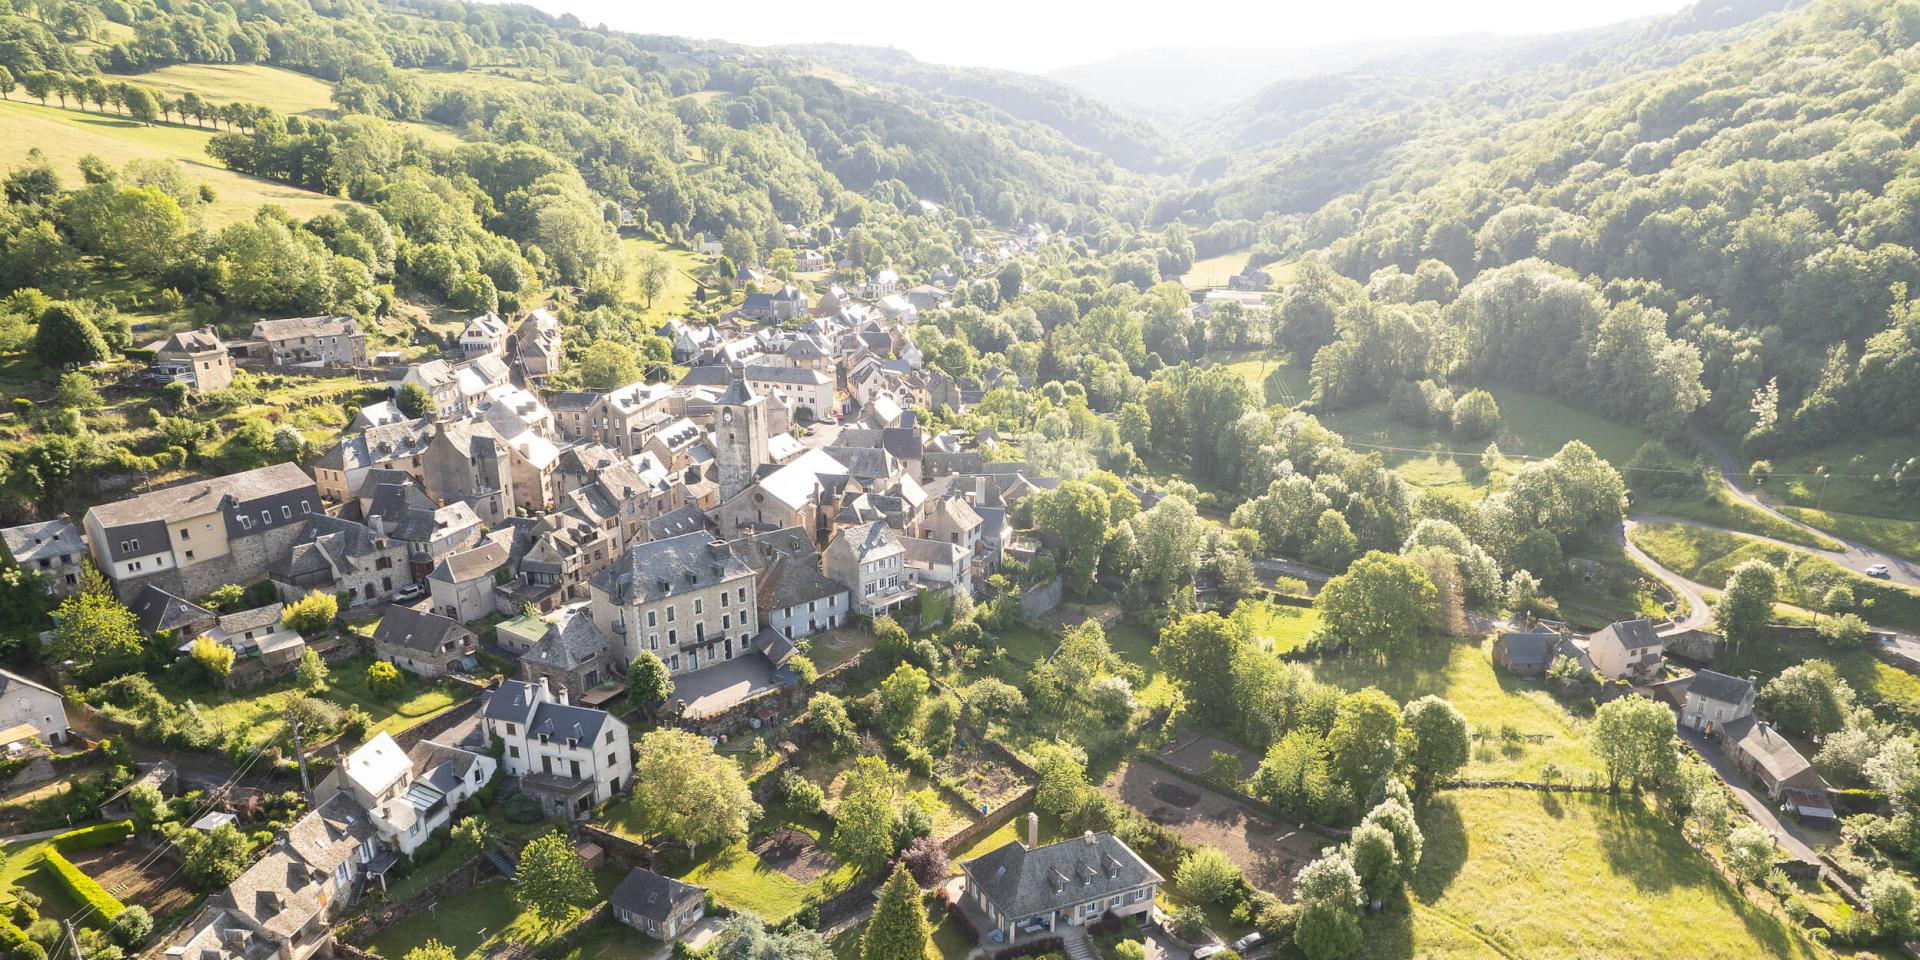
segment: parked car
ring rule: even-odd
[[[1878,563],[1868,566],[1864,571],[1866,576],[1879,579],[1890,579],[1890,571],[1887,565],[1883,563]]]
[[[1220,944],[1210,944],[1196,949],[1192,954],[1193,960],[1204,960],[1221,952],[1225,947]]]
[[[394,593],[392,602],[404,604],[416,600],[425,595],[426,589],[424,585],[416,583],[402,588]]]
[[[1243,954],[1262,943],[1263,939],[1261,932],[1255,931],[1235,941],[1230,947],[1237,953]]]

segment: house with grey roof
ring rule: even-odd
[[[275,603],[222,616],[203,635],[234,651],[235,656],[230,672],[221,682],[228,689],[240,689],[293,673],[308,646],[303,637],[283,622],[284,604]],[[177,652],[184,655],[190,652],[196,637],[177,637]]]
[[[67,741],[69,727],[62,695],[46,685],[10,671],[0,669],[0,745],[16,742],[28,736],[37,737],[45,744],[61,744]]]
[[[619,650],[619,659],[623,664],[644,651],[656,654],[675,674],[696,670],[752,653],[759,626],[755,600],[758,590],[755,572],[723,542],[702,531],[632,546],[615,562],[590,580],[589,601],[594,622]]]
[[[156,368],[180,370],[187,374],[186,381],[193,392],[202,393],[225,389],[231,385],[234,365],[215,327],[207,327],[175,333],[154,348]]]
[[[436,677],[475,667],[478,645],[476,636],[461,623],[438,614],[401,606],[392,606],[387,610],[373,636],[375,656],[417,676]]]
[[[961,900],[979,930],[997,944],[1013,941],[1024,935],[1041,935],[1091,923],[1108,914],[1143,919],[1150,917],[1157,889],[1163,878],[1125,843],[1104,830],[1042,846],[1037,844],[1037,822],[1030,813],[1027,842],[1011,841],[985,855],[959,864],[966,884]]]
[[[1770,724],[1748,714],[1717,727],[1716,736],[1734,767],[1760,787],[1770,799],[1805,818],[1832,823],[1836,818],[1829,786],[1799,750]]]
[[[53,597],[64,597],[78,591],[80,576],[88,549],[79,528],[66,515],[56,519],[0,529],[0,544],[6,551],[5,560],[44,577],[48,591]]]
[[[1687,687],[1686,698],[1681,708],[1680,721],[1683,726],[1708,732],[1732,722],[1752,715],[1755,696],[1755,685],[1751,680],[1704,669],[1695,673]]]
[[[542,636],[519,656],[521,678],[530,682],[546,681],[552,688],[567,691],[571,700],[585,706],[599,706],[625,689],[608,638],[594,623],[587,605],[579,604],[561,609],[557,622],[549,624]]]
[[[435,832],[449,825],[459,805],[491,780],[498,767],[495,759],[457,747],[422,740],[408,750],[383,731],[345,756],[315,789],[315,800],[323,805],[338,796],[348,797],[371,821],[381,847],[409,858]]]
[[[609,907],[615,918],[659,941],[670,943],[687,932],[704,917],[705,888],[667,877],[649,870],[635,867],[608,896]]]
[[[378,532],[363,522],[317,513],[309,522],[306,531],[285,556],[269,565],[269,576],[285,600],[294,600],[311,592],[351,595],[354,607],[390,597],[416,583],[407,542]]]
[[[617,795],[631,782],[633,752],[627,725],[607,712],[570,703],[566,691],[556,690],[544,679],[533,682],[507,680],[488,694],[481,714],[487,734],[504,742],[501,764],[522,790],[537,799],[546,815],[572,820],[584,818],[598,805]]]
[[[829,543],[823,555],[823,568],[827,576],[843,584],[849,589],[854,612],[868,617],[893,612],[917,595],[911,571],[907,568],[906,551],[898,534],[884,521],[875,520],[841,529]]]
[[[1491,655],[1493,662],[1510,673],[1522,676],[1543,676],[1559,652],[1563,638],[1559,633],[1544,631],[1513,631],[1501,633],[1494,641]]]
[[[1643,618],[1613,623],[1588,637],[1587,650],[1596,670],[1613,680],[1637,680],[1650,678],[1658,674],[1662,666],[1665,641],[1657,634],[1649,620]]]
[[[851,595],[847,586],[821,572],[821,557],[805,530],[794,527],[762,533],[750,534],[732,543],[733,548],[758,574],[758,606],[763,626],[788,641],[840,626],[852,614]]]
[[[471,548],[449,554],[437,564],[427,578],[434,612],[460,622],[477,620],[496,612],[495,588],[510,574],[509,562],[512,533],[499,530]]]
[[[89,509],[82,523],[96,566],[112,581],[119,596],[130,597],[143,585],[153,583],[179,596],[201,596],[227,583],[248,585],[266,579],[270,560],[284,554],[304,529],[306,520],[324,508],[313,480],[296,464],[283,463],[209,479],[191,481]]]
[[[348,316],[317,316],[259,321],[252,327],[251,340],[264,349],[271,364],[276,367],[299,366],[358,366],[366,364],[365,335],[357,321]]]
[[[185,960],[305,960],[332,955],[333,922],[346,915],[363,891],[370,869],[392,864],[395,854],[380,847],[374,825],[352,798],[336,794],[299,819],[226,889],[209,897],[188,938],[166,951]]]
[[[152,637],[165,633],[184,641],[189,641],[213,628],[218,616],[212,611],[156,586],[149,584],[141,589],[127,604],[128,609],[134,614],[143,634]]]

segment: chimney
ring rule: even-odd
[[[567,688],[564,684],[558,684],[553,689],[554,702],[563,705],[569,704]]]
[[[1095,834],[1090,830],[1084,832],[1083,838],[1085,843],[1090,846],[1096,844]]]
[[[544,674],[538,679],[538,684],[541,694],[541,701],[550,703],[553,699],[552,692],[548,678]]]
[[[1027,850],[1038,848],[1038,814],[1030,811],[1027,817]]]

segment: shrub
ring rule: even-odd
[[[1226,857],[1222,851],[1212,847],[1202,847],[1187,856],[1178,866],[1174,881],[1189,895],[1207,903],[1224,903],[1238,891],[1242,880],[1242,871]]]
[[[994,954],[994,960],[1016,960],[1027,957],[1036,957],[1051,953],[1064,952],[1064,940],[1058,936],[1038,937],[1028,943],[1003,949]]]
[[[129,950],[136,950],[141,947],[152,933],[154,928],[154,921],[146,909],[137,905],[127,907],[118,915],[112,919],[109,932],[115,942]]]
[[[64,853],[76,852],[122,841],[131,837],[135,831],[132,820],[122,820],[84,827],[56,835],[50,842],[56,849]]]
[[[374,695],[383,699],[391,699],[399,693],[402,685],[402,677],[397,667],[386,661],[375,661],[366,669],[366,679],[369,689]]]
[[[77,900],[108,920],[117,917],[126,907],[95,880],[76,867],[56,848],[45,853],[44,862],[51,866],[62,886]]]
[[[538,822],[544,815],[537,800],[523,792],[516,792],[508,797],[502,804],[503,815],[511,822],[525,824]]]

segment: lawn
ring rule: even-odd
[[[217,197],[208,210],[209,226],[216,227],[250,218],[261,203],[274,203],[305,219],[349,201],[226,170],[208,158],[205,147],[215,131],[180,125],[142,125],[119,115],[85,112],[18,100],[0,100],[0,165],[11,167],[24,163],[31,148],[38,147],[68,183],[79,183],[78,160],[93,153],[115,167],[140,158],[183,162],[190,179],[211,187]]]
[[[409,677],[398,702],[379,699],[368,689],[365,672],[372,658],[359,657],[331,666],[328,687],[319,696],[341,706],[359,705],[375,720],[367,735],[381,732],[396,733],[448,709],[464,698],[459,688],[444,683],[430,684]],[[153,678],[163,694],[176,702],[191,700],[203,708],[211,721],[222,729],[247,729],[251,743],[258,744],[277,738],[283,730],[286,704],[299,692],[290,676],[260,687],[238,691],[179,687],[163,675]]]
[[[1049,631],[1024,624],[1016,624],[989,636],[989,642],[996,644],[1011,658],[1028,664],[1034,664],[1050,656],[1059,645],[1059,638]]]
[[[1210,287],[1226,287],[1230,277],[1242,272],[1248,263],[1250,249],[1238,250],[1193,262],[1188,272],[1181,277],[1182,284],[1190,289]],[[1273,275],[1276,289],[1286,283],[1290,270],[1279,268],[1280,260],[1260,264],[1261,268]]]
[[[384,957],[398,958],[432,938],[452,948],[456,958],[488,955],[496,948],[515,943],[536,946],[567,929],[571,922],[546,923],[532,911],[523,909],[514,899],[512,885],[497,881],[437,902],[428,909],[412,915],[376,934],[370,948]],[[604,897],[626,874],[618,868],[602,868],[593,875],[600,894]]]
[[[14,892],[24,890],[42,897],[40,911],[43,916],[58,918],[74,916],[83,908],[72,899],[50,869],[43,865],[44,853],[52,847],[49,840],[33,842],[17,842],[4,845],[5,861],[0,864],[0,901],[11,904]]]
[[[1236,618],[1244,618],[1256,640],[1276,654],[1289,652],[1301,648],[1319,624],[1321,618],[1316,608],[1269,602],[1250,602],[1241,604],[1235,611]]]
[[[1406,899],[1396,898],[1382,914],[1364,920],[1364,958],[1426,958],[1569,957],[1653,960],[1712,957],[1814,957],[1822,955],[1790,924],[1757,908],[1727,884],[1670,824],[1633,802],[1591,797],[1498,790],[1446,791],[1421,811],[1424,852]]]
[[[811,883],[804,883],[766,864],[748,848],[744,840],[703,850],[698,857],[690,860],[678,854],[668,858],[664,865],[666,874],[710,889],[718,900],[736,911],[751,912],[769,923],[778,923],[798,911],[811,895],[840,890],[857,877],[854,868],[844,865]]]
[[[1469,492],[1486,485],[1478,461],[1487,441],[1462,439],[1447,429],[1409,426],[1391,418],[1383,401],[1334,412],[1320,416],[1321,423],[1345,437],[1362,454],[1380,447],[1382,458],[1418,487],[1449,487]],[[1570,440],[1582,440],[1604,460],[1622,467],[1649,437],[1639,428],[1623,425],[1530,392],[1511,387],[1496,385],[1485,387],[1495,398],[1504,421],[1495,439],[1507,459],[1502,474],[1519,469],[1518,457],[1539,458],[1551,456]]]
[[[1444,697],[1465,715],[1477,739],[1463,778],[1537,780],[1542,766],[1551,761],[1570,779],[1604,770],[1589,748],[1585,722],[1554,698],[1542,681],[1511,676],[1496,669],[1488,655],[1492,639],[1477,642],[1430,640],[1419,650],[1384,663],[1354,656],[1337,656],[1314,662],[1310,667],[1317,678],[1352,691],[1374,685],[1401,704],[1428,693]]]
[[[1920,560],[1920,521],[1872,517],[1789,506],[1781,509],[1788,515],[1845,539],[1911,560]]]
[[[239,101],[262,105],[287,115],[331,116],[333,112],[331,85],[324,81],[295,71],[258,64],[175,64],[128,78],[176,97],[190,91],[220,103]]]

